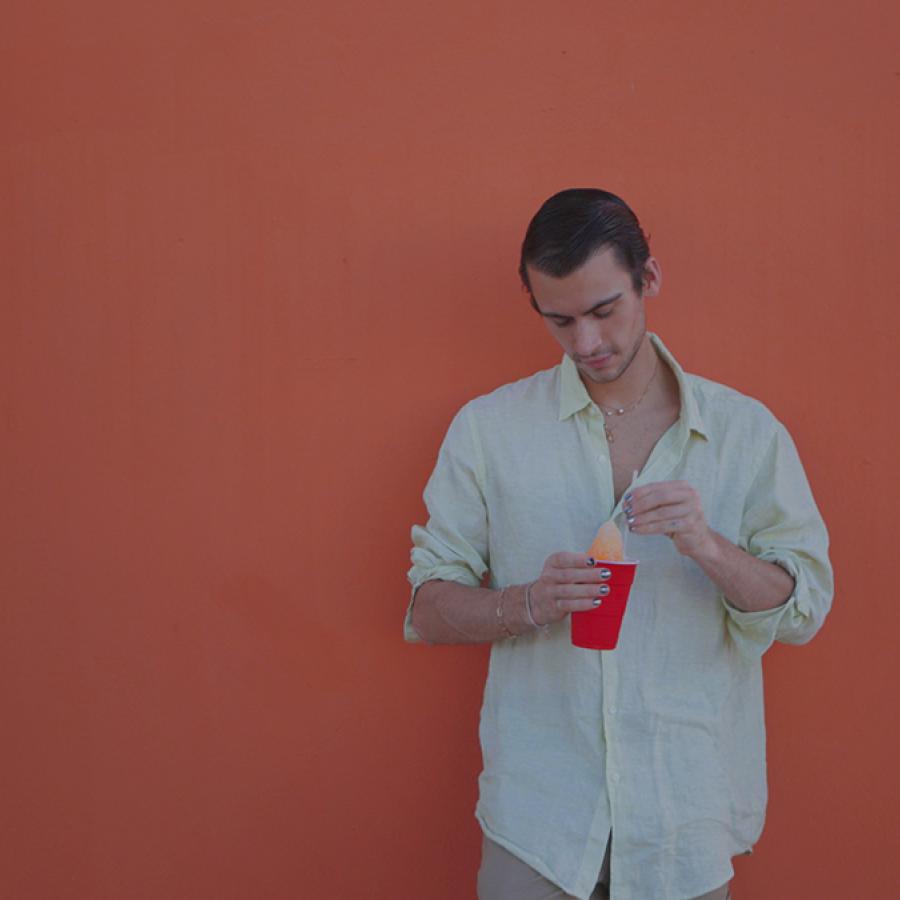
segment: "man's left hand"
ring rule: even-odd
[[[709,552],[713,541],[713,534],[706,521],[700,496],[696,489],[683,480],[652,483],[635,488],[623,497],[623,505],[631,531],[636,534],[647,535],[664,535],[670,538],[679,552],[684,555],[696,559]]]

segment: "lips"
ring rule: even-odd
[[[612,354],[605,354],[607,355],[597,357],[587,360],[585,360],[583,364],[592,369],[600,369],[608,365],[612,358]]]

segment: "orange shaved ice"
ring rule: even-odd
[[[619,529],[613,521],[609,520],[600,527],[588,552],[595,560],[623,561],[624,557],[623,541]]]

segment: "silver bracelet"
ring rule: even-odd
[[[544,625],[539,625],[536,621],[534,617],[531,605],[531,589],[536,582],[531,582],[526,586],[525,593],[525,608],[528,620],[533,627],[542,633],[545,637],[549,636],[549,623]]]

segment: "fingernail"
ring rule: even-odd
[[[633,525],[635,521],[635,517],[630,515],[627,517],[627,521],[629,525]]]
[[[595,561],[593,557],[589,557],[587,563],[588,567],[592,567],[595,565]]]
[[[624,495],[624,500],[626,503],[630,503],[633,495],[629,492]]]
[[[592,602],[594,607],[598,607],[602,604],[602,600],[599,598],[595,598]]]

